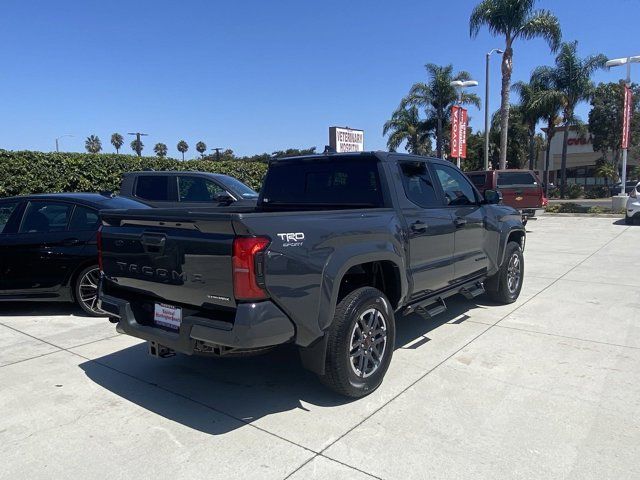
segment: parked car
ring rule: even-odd
[[[120,196],[130,198],[141,201],[151,206],[168,208],[172,207],[233,206],[255,206],[259,194],[237,179],[228,175],[189,171],[142,171],[127,173],[123,176],[120,189]]]
[[[629,198],[627,199],[625,215],[625,223],[629,225],[637,222],[640,217],[640,182],[636,182],[636,184],[633,189],[629,193]]]
[[[499,190],[502,194],[504,204],[511,206],[521,212],[525,224],[528,219],[534,217],[542,212],[544,208],[548,205],[548,201],[544,194],[543,184],[535,173],[530,170],[491,170],[487,171],[466,172],[466,174],[481,193],[488,189],[491,190]]]
[[[82,193],[78,194],[52,194],[15,197],[0,199],[0,301],[32,300],[49,301],[75,301],[88,315],[98,315],[102,313],[97,306],[98,261],[96,235],[99,224],[98,210],[108,208],[150,208],[136,201],[97,194]]]
[[[625,182],[626,187],[625,188],[625,193],[630,194],[635,188],[638,183],[638,180],[629,180]],[[613,196],[619,195],[621,192],[621,188],[622,182],[618,181],[614,185],[610,187],[610,195]]]
[[[148,340],[150,354],[162,357],[179,352],[187,354],[241,354],[288,343],[299,346],[302,363],[338,393],[354,397],[365,396],[380,385],[391,360],[395,343],[395,319],[416,310],[430,317],[446,311],[446,298],[459,293],[471,299],[486,292],[498,303],[515,302],[523,284],[525,231],[518,211],[499,203],[499,193],[486,189],[483,198],[464,174],[448,161],[393,153],[322,154],[271,161],[256,207],[249,209],[151,209],[102,212],[101,253],[103,272],[100,290],[100,305],[117,323],[117,331]]]

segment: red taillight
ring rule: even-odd
[[[102,247],[102,226],[101,224],[97,232],[97,236],[96,238],[97,242],[98,258],[98,266],[101,273],[103,272],[103,268]]]
[[[542,199],[542,205],[543,207],[547,207],[548,205],[548,200],[547,198],[543,196]]]
[[[270,239],[263,237],[235,237],[233,244],[233,257],[232,261],[234,289],[234,295],[237,300],[261,300],[267,298],[267,294],[263,287],[264,267],[264,259],[262,253],[270,243]]]

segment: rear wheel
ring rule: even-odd
[[[363,287],[350,293],[337,306],[332,325],[327,333],[328,340],[325,370],[325,375],[321,376],[323,383],[342,395],[353,397],[362,397],[374,391],[382,382],[391,360],[395,343],[395,324],[393,311],[388,300],[383,293],[373,287]]]
[[[486,282],[486,290],[489,297],[496,302],[507,304],[515,302],[519,296],[522,286],[524,275],[524,259],[521,247],[518,243],[512,241],[507,244],[503,263],[499,271]]]
[[[75,300],[85,313],[91,316],[104,316],[105,312],[98,308],[97,304],[98,300],[98,289],[99,271],[98,266],[92,265],[82,270],[78,276],[76,281],[74,295],[75,293]]]

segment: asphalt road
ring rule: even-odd
[[[171,479],[368,479],[505,479],[640,479],[640,248],[640,227],[628,227],[611,218],[542,217],[529,223],[524,290],[515,305],[497,306],[480,296],[475,303],[459,298],[449,301],[449,311],[430,321],[417,316],[398,318],[398,337],[393,362],[381,389],[356,402],[335,396],[300,367],[295,351],[284,348],[262,357],[221,360],[181,356],[160,360],[147,356],[145,344],[117,333],[107,320],[82,317],[73,306],[38,304],[0,305],[0,479],[102,478]]]

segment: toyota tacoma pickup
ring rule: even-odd
[[[518,210],[502,205],[499,192],[487,190],[482,197],[465,175],[448,161],[396,153],[375,152],[319,155],[272,160],[256,206],[103,211],[99,242],[101,277],[99,294],[100,305],[121,332],[149,341],[149,353],[161,357],[176,354],[237,355],[255,353],[287,342],[298,347],[303,366],[318,374],[324,383],[345,396],[362,397],[381,385],[395,347],[396,319],[415,311],[429,317],[446,311],[446,298],[459,293],[470,299],[485,293],[500,304],[516,301],[523,283],[525,233]]]

